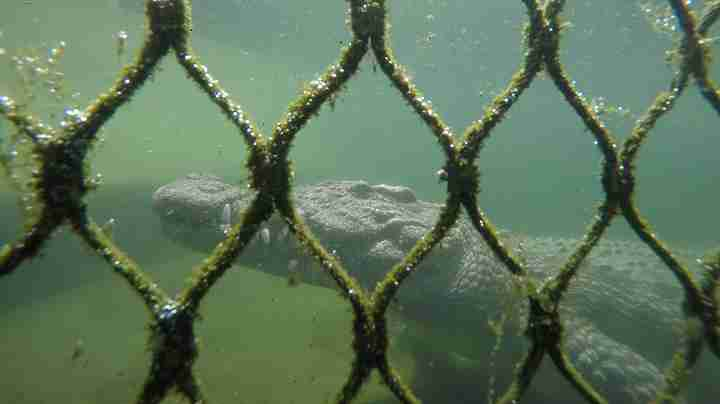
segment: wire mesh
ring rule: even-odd
[[[496,403],[517,403],[528,389],[545,355],[588,403],[607,402],[573,366],[562,347],[563,325],[558,307],[585,260],[616,217],[623,217],[642,241],[666,264],[684,290],[686,319],[700,323],[702,331],[687,336],[666,373],[664,388],[659,391],[655,402],[672,402],[685,386],[688,372],[695,366],[706,343],[715,356],[720,356],[720,321],[718,283],[720,275],[720,254],[709,254],[703,263],[706,269],[704,279],[696,279],[664,243],[659,240],[634,203],[638,151],[646,141],[659,119],[669,113],[692,79],[711,108],[720,113],[720,93],[708,75],[710,59],[707,33],[720,14],[720,2],[710,1],[700,16],[693,13],[683,0],[668,0],[684,36],[675,52],[683,62],[666,90],[660,91],[623,145],[618,144],[599,116],[573,84],[560,59],[560,40],[564,27],[559,16],[566,3],[561,0],[524,0],[528,21],[523,37],[528,52],[509,83],[488,105],[481,116],[457,136],[417,89],[390,47],[387,3],[383,0],[347,0],[352,40],[340,49],[340,56],[318,79],[311,81],[288,107],[287,115],[273,126],[271,137],[263,137],[242,107],[233,100],[190,47],[192,2],[185,0],[147,0],[146,7],[147,26],[144,42],[133,63],[124,67],[114,84],[88,107],[67,116],[56,129],[38,119],[20,103],[7,96],[0,96],[0,113],[29,144],[36,168],[31,175],[32,208],[26,212],[25,234],[0,249],[0,275],[10,275],[41,250],[52,234],[66,224],[130,286],[151,314],[151,366],[136,402],[157,404],[171,391],[178,391],[193,404],[208,401],[192,368],[199,354],[194,328],[201,303],[274,212],[281,215],[305,252],[321,266],[340,290],[353,312],[353,361],[351,371],[336,397],[336,402],[352,402],[373,371],[379,372],[385,385],[402,403],[420,402],[409,386],[401,380],[388,356],[388,308],[405,281],[455,225],[464,210],[475,228],[507,271],[525,283],[530,311],[526,331],[531,347],[517,367],[514,381]],[[173,56],[188,76],[238,131],[248,148],[246,163],[250,186],[258,192],[238,223],[231,227],[182,293],[172,297],[153,281],[87,213],[86,195],[94,188],[88,173],[88,154],[98,140],[98,131],[144,86],[166,56]],[[366,290],[307,228],[293,203],[290,150],[298,134],[323,105],[332,102],[356,73],[361,60],[370,53],[383,74],[432,133],[446,160],[439,175],[447,185],[446,202],[431,231],[422,237],[400,263],[392,267],[374,290]],[[547,74],[593,138],[603,158],[601,182],[605,195],[583,240],[550,281],[541,285],[529,276],[523,263],[505,246],[493,224],[479,206],[479,171],[476,163],[485,142],[542,70]],[[13,171],[5,160],[5,170]]]

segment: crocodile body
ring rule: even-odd
[[[633,403],[648,402],[662,381],[662,373],[655,364],[664,365],[677,343],[672,330],[682,318],[681,290],[676,281],[655,255],[639,242],[602,240],[593,251],[569,290],[562,304],[566,335],[564,346],[578,370],[612,402]],[[408,187],[371,184],[361,181],[329,181],[314,185],[294,187],[293,196],[295,205],[307,225],[329,251],[333,252],[364,288],[371,289],[393,265],[399,262],[420,237],[428,232],[438,216],[441,205],[418,200]],[[404,315],[426,328],[466,335],[476,346],[493,347],[496,338],[488,331],[487,322],[508,307],[508,285],[512,284],[507,270],[494,257],[466,218],[462,216],[449,234],[400,289],[398,301]],[[251,199],[249,191],[224,183],[220,178],[205,174],[191,174],[157,190],[153,196],[154,208],[160,218],[165,233],[173,240],[197,250],[208,251],[224,237],[222,229],[234,220]],[[288,268],[313,266],[295,244],[282,221],[275,215],[239,258],[240,263],[275,275],[288,276]],[[532,276],[541,281],[556,272],[563,258],[572,252],[577,241],[570,238],[517,236],[503,233],[503,240],[511,240]],[[458,373],[477,383],[477,367],[485,366],[487,358],[476,357],[477,353],[458,352],[435,346],[435,356],[458,357],[476,365]],[[320,271],[303,278],[303,281],[328,287],[328,279]],[[526,315],[523,303],[515,313],[521,320]],[[577,393],[569,391],[568,402],[578,402]],[[542,387],[535,387],[537,397],[543,397]],[[514,352],[525,352],[527,347],[517,346]],[[495,360],[513,362],[503,357]],[[428,374],[438,374],[428,367]]]

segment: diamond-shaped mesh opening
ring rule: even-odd
[[[631,132],[633,124],[646,107],[648,100],[654,98],[657,87],[667,83],[671,76],[670,67],[658,68],[657,61],[662,59],[667,48],[672,45],[664,35],[659,35],[651,30],[645,14],[641,9],[640,2],[615,2],[612,7],[598,2],[568,3],[563,14],[567,18],[562,24],[564,32],[562,58],[566,70],[576,83],[577,88],[591,108],[618,139],[623,139]],[[637,43],[642,43],[643,47],[637,47]],[[614,63],[603,63],[610,60]]]
[[[337,294],[333,290],[303,284],[290,288],[286,277],[272,276],[251,268],[235,266],[207,301],[204,310],[211,315],[205,318],[198,330],[205,354],[198,360],[198,373],[208,384],[209,398],[215,401],[241,400],[272,403],[291,402],[319,402],[334,394],[334,387],[343,382],[352,358],[352,350],[348,342],[351,336],[348,330],[352,320],[351,315]],[[283,385],[282,389],[274,388],[279,382]]]
[[[142,307],[128,288],[118,287],[113,278],[104,276],[103,262],[95,257],[84,245],[66,231],[49,242],[41,257],[28,266],[28,272],[21,273],[2,284],[2,320],[3,324],[1,362],[3,401],[21,403],[59,401],[66,402],[90,402],[99,400],[110,403],[127,402],[135,397],[133,387],[141,383],[148,368],[150,354],[146,349],[147,331]]]
[[[217,111],[185,78],[184,72],[171,60],[167,60],[156,74],[155,79],[131,107],[119,112],[104,131],[103,142],[93,153],[91,167],[94,177],[102,177],[102,185],[88,198],[90,214],[107,228],[116,243],[129,253],[152,273],[164,280],[178,278],[171,281],[180,288],[190,271],[177,268],[161,272],[156,271],[157,266],[163,265],[171,254],[158,254],[158,251],[172,251],[175,247],[166,243],[175,233],[170,227],[181,214],[173,211],[173,206],[161,207],[153,197],[154,192],[162,186],[192,173],[214,175],[238,191],[247,189],[247,170],[236,156],[245,154],[246,147],[234,128],[225,121],[217,119]],[[197,216],[204,220],[191,223],[203,223],[205,228],[214,232],[216,236],[206,241],[204,252],[208,252],[222,237],[221,224],[223,203],[198,208]],[[183,102],[165,102],[167,94]],[[200,233],[199,228],[191,229],[187,227],[183,231]],[[129,155],[117,153],[117,149],[132,151]],[[194,238],[202,238],[197,233]],[[185,214],[186,222],[190,220]]]
[[[434,372],[418,366],[401,375],[401,355],[388,355],[394,330],[388,312],[398,298],[413,299],[404,280],[434,273],[423,266],[451,240],[459,218],[469,218],[475,232],[462,240],[471,245],[484,245],[489,249],[469,265],[449,268],[441,280],[433,279],[428,292],[420,291],[420,303],[450,306],[459,299],[463,306],[474,307],[479,290],[498,278],[487,267],[514,275],[516,292],[527,304],[527,346],[518,349],[524,355],[510,384],[501,382],[500,402],[532,401],[555,391],[555,384],[543,386],[536,376],[541,364],[552,365],[586,402],[626,401],[633,392],[608,390],[607,385],[639,387],[651,378],[649,398],[680,395],[688,382],[680,377],[697,364],[704,342],[715,357],[720,351],[717,291],[720,274],[720,256],[715,250],[703,253],[700,274],[691,272],[684,256],[662,242],[635,203],[639,151],[664,115],[673,109],[690,84],[696,84],[707,107],[720,111],[720,96],[709,76],[709,58],[705,57],[709,28],[718,14],[719,2],[709,2],[701,15],[678,0],[670,0],[671,27],[682,33],[674,50],[678,68],[621,145],[563,65],[563,1],[524,1],[529,23],[522,29],[526,47],[523,62],[507,84],[460,135],[449,128],[395,58],[389,38],[388,9],[383,0],[346,2],[352,38],[340,51],[340,56],[289,105],[287,115],[268,130],[273,136],[263,136],[246,111],[247,95],[233,98],[190,47],[191,2],[176,0],[150,0],[145,3],[148,21],[144,42],[132,65],[125,66],[110,89],[82,111],[71,110],[61,128],[53,131],[12,96],[0,96],[0,113],[32,146],[38,163],[30,178],[37,195],[26,231],[0,249],[0,275],[30,269],[25,262],[38,254],[57,229],[70,229],[118,276],[113,280],[127,284],[150,314],[150,365],[137,397],[138,403],[158,403],[174,392],[189,402],[204,402],[210,394],[201,382],[201,366],[194,366],[203,349],[195,320],[206,313],[199,309],[227,278],[238,256],[247,258],[253,242],[265,242],[267,221],[273,215],[284,221],[304,252],[331,277],[344,302],[338,306],[352,312],[351,369],[330,399],[343,403],[369,391],[371,378],[381,376],[387,390],[402,402],[413,403],[432,394],[423,391]],[[115,243],[113,234],[85,209],[91,180],[86,169],[90,151],[109,121],[150,78],[160,77],[161,60],[174,60],[241,135],[248,149],[245,157],[254,194],[243,215],[234,217],[231,203],[222,201],[207,213],[210,219],[198,224],[198,233],[209,224],[209,237],[226,236],[195,268],[188,285],[176,296]],[[447,185],[446,202],[431,227],[386,275],[372,292],[360,286],[364,280],[349,275],[347,266],[305,227],[301,213],[292,202],[290,151],[308,121],[348,83],[364,58],[370,58],[433,135],[445,160],[437,177]],[[542,70],[589,131],[602,155],[600,179],[604,192],[586,233],[548,277],[537,276],[531,262],[543,253],[527,254],[485,214],[478,181],[478,160],[487,155],[484,144]],[[633,233],[657,256],[685,293],[684,312],[687,322],[668,370],[648,372],[643,360],[624,353],[621,342],[593,328],[603,325],[564,313],[565,297],[589,270],[587,258],[604,238],[613,220],[629,223]],[[475,362],[471,351],[445,345],[439,356],[444,369],[461,370],[461,376],[472,379],[475,373],[492,373]],[[488,347],[495,341],[477,329],[467,328],[480,346]],[[438,383],[430,387],[448,395],[463,393],[465,389]],[[464,328],[449,316],[449,331]],[[455,311],[473,318],[473,310]],[[609,277],[609,271],[596,271],[599,277]],[[630,316],[651,316],[656,312],[644,312]],[[503,359],[503,370],[513,361]],[[191,180],[212,178],[191,175]],[[590,356],[588,346],[598,351]]]
[[[684,97],[678,101],[674,109],[675,113],[658,123],[653,138],[648,141],[640,156],[642,165],[638,166],[638,179],[644,184],[637,189],[637,203],[653,226],[655,231],[674,245],[691,247],[711,238],[711,230],[705,218],[713,211],[720,196],[720,192],[713,184],[713,176],[704,173],[710,173],[717,167],[715,154],[711,151],[720,146],[720,140],[715,136],[706,136],[708,125],[717,115],[709,106],[703,105],[701,96],[695,88],[689,88]],[[690,160],[681,156],[693,156]],[[655,197],[661,194],[665,195],[661,198]]]
[[[515,105],[512,112],[513,119],[509,119],[496,129],[495,137],[489,140],[485,149],[488,156],[480,161],[481,172],[485,172],[482,179],[483,189],[487,191],[482,197],[487,212],[509,231],[536,236],[559,235],[579,237],[595,213],[593,203],[602,199],[602,188],[597,174],[602,162],[602,156],[582,123],[567,105],[561,102],[561,95],[554,93],[552,84],[548,79],[535,80],[529,91]],[[562,148],[557,147],[558,142],[563,144]]]
[[[291,155],[294,164],[296,184],[314,184],[329,180],[362,180],[371,185],[385,184],[410,187],[419,200],[440,202],[443,198],[443,187],[435,173],[443,166],[443,157],[427,127],[417,120],[413,112],[403,103],[395,90],[387,86],[387,81],[381,73],[372,70],[366,61],[362,63],[361,70],[346,84],[347,93],[340,94],[332,103],[324,107],[321,114],[310,122],[300,135]],[[327,158],[317,159],[317,149],[326,150]],[[393,126],[385,125],[388,119],[392,120]]]
[[[522,56],[522,49],[516,45],[521,41],[522,31],[518,28],[527,21],[522,3],[497,1],[480,3],[472,1],[399,0],[388,3],[391,21],[393,25],[391,40],[398,59],[437,111],[444,116],[450,126],[461,131],[502,88],[512,76],[513,70],[509,66],[517,66]]]

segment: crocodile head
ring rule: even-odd
[[[329,251],[333,253],[365,288],[372,289],[395,264],[399,263],[416,242],[429,231],[440,211],[440,205],[417,200],[413,191],[404,186],[371,185],[363,181],[329,181],[310,186],[298,186],[294,188],[293,197],[295,205],[308,227]],[[241,212],[249,203],[252,195],[248,190],[225,183],[218,177],[207,174],[190,174],[158,189],[153,196],[153,208],[160,218],[164,233],[170,238],[190,248],[207,252],[223,239],[226,227],[237,221]],[[456,227],[418,268],[425,274],[417,280],[424,285],[413,285],[407,289],[420,288],[424,297],[447,292],[456,271],[477,255],[474,247],[481,244],[477,235],[466,222]],[[263,271],[287,276],[289,267],[311,268],[314,264],[297,246],[284,221],[275,214],[264,226],[250,245],[239,257],[239,264],[258,267]],[[328,280],[325,275],[311,271],[305,271],[304,281],[326,285]],[[413,294],[403,292],[406,297]]]

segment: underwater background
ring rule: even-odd
[[[49,240],[41,255],[0,280],[0,403],[128,403],[137,396],[147,373],[150,355],[146,348],[148,314],[133,292],[66,227]],[[87,197],[90,214],[99,224],[114,218],[113,238],[166,291],[178,291],[203,256],[170,243],[163,235],[150,207],[153,190],[190,172],[212,172],[231,182],[245,181],[245,147],[239,134],[185,75],[172,56],[164,59],[155,75],[101,131],[102,141],[92,154],[91,171],[101,186]],[[228,272],[207,297],[197,329],[201,352],[195,369],[211,402],[265,403],[322,402],[333,398],[346,379],[351,359],[351,311],[334,291],[305,285],[288,289],[287,280],[240,268]],[[498,227],[521,234],[581,237],[603,196],[600,184],[601,155],[585,127],[548,78],[540,74],[489,138],[477,161],[481,172],[480,206]],[[217,0],[194,3],[192,46],[202,61],[266,136],[306,84],[334,63],[350,35],[345,25],[345,0]],[[142,42],[144,21],[140,0],[5,1],[0,7],[0,95],[22,97],[30,87],[36,96],[31,105],[47,123],[58,124],[66,107],[83,109],[95,97],[108,89],[123,64],[130,62]],[[522,35],[527,13],[521,1],[421,0],[388,0],[393,52],[444,120],[460,135],[510,79],[523,61]],[[403,184],[414,189],[419,199],[443,202],[446,190],[435,174],[443,166],[442,153],[430,133],[368,56],[331,108],[328,104],[299,134],[291,153],[297,184],[309,184],[328,179],[363,179],[371,183]],[[568,24],[561,42],[561,62],[620,143],[659,91],[666,90],[677,66],[667,61],[679,35],[663,1],[568,1],[563,14]],[[640,152],[636,201],[658,236],[672,246],[700,251],[717,245],[720,187],[718,117],[692,83],[669,114],[661,119]],[[0,181],[0,244],[17,239],[22,231],[22,202],[7,178]],[[49,71],[26,75],[32,82],[21,86],[16,56],[36,59],[27,65],[40,66],[54,48],[59,60]],[[356,402],[392,402],[389,392],[374,378]],[[392,349],[392,359],[405,378],[411,380],[415,358],[400,347]],[[690,383],[689,402],[714,402],[720,391]],[[622,218],[616,218],[605,237],[636,239]],[[4,154],[11,151],[9,121],[0,119],[0,145]],[[717,360],[705,351],[703,369],[720,370]],[[709,33],[714,54],[718,55],[718,24]],[[55,70],[56,91],[51,95],[45,83]],[[720,69],[715,63],[711,76],[718,81]],[[693,9],[702,10],[703,1],[693,1]]]

